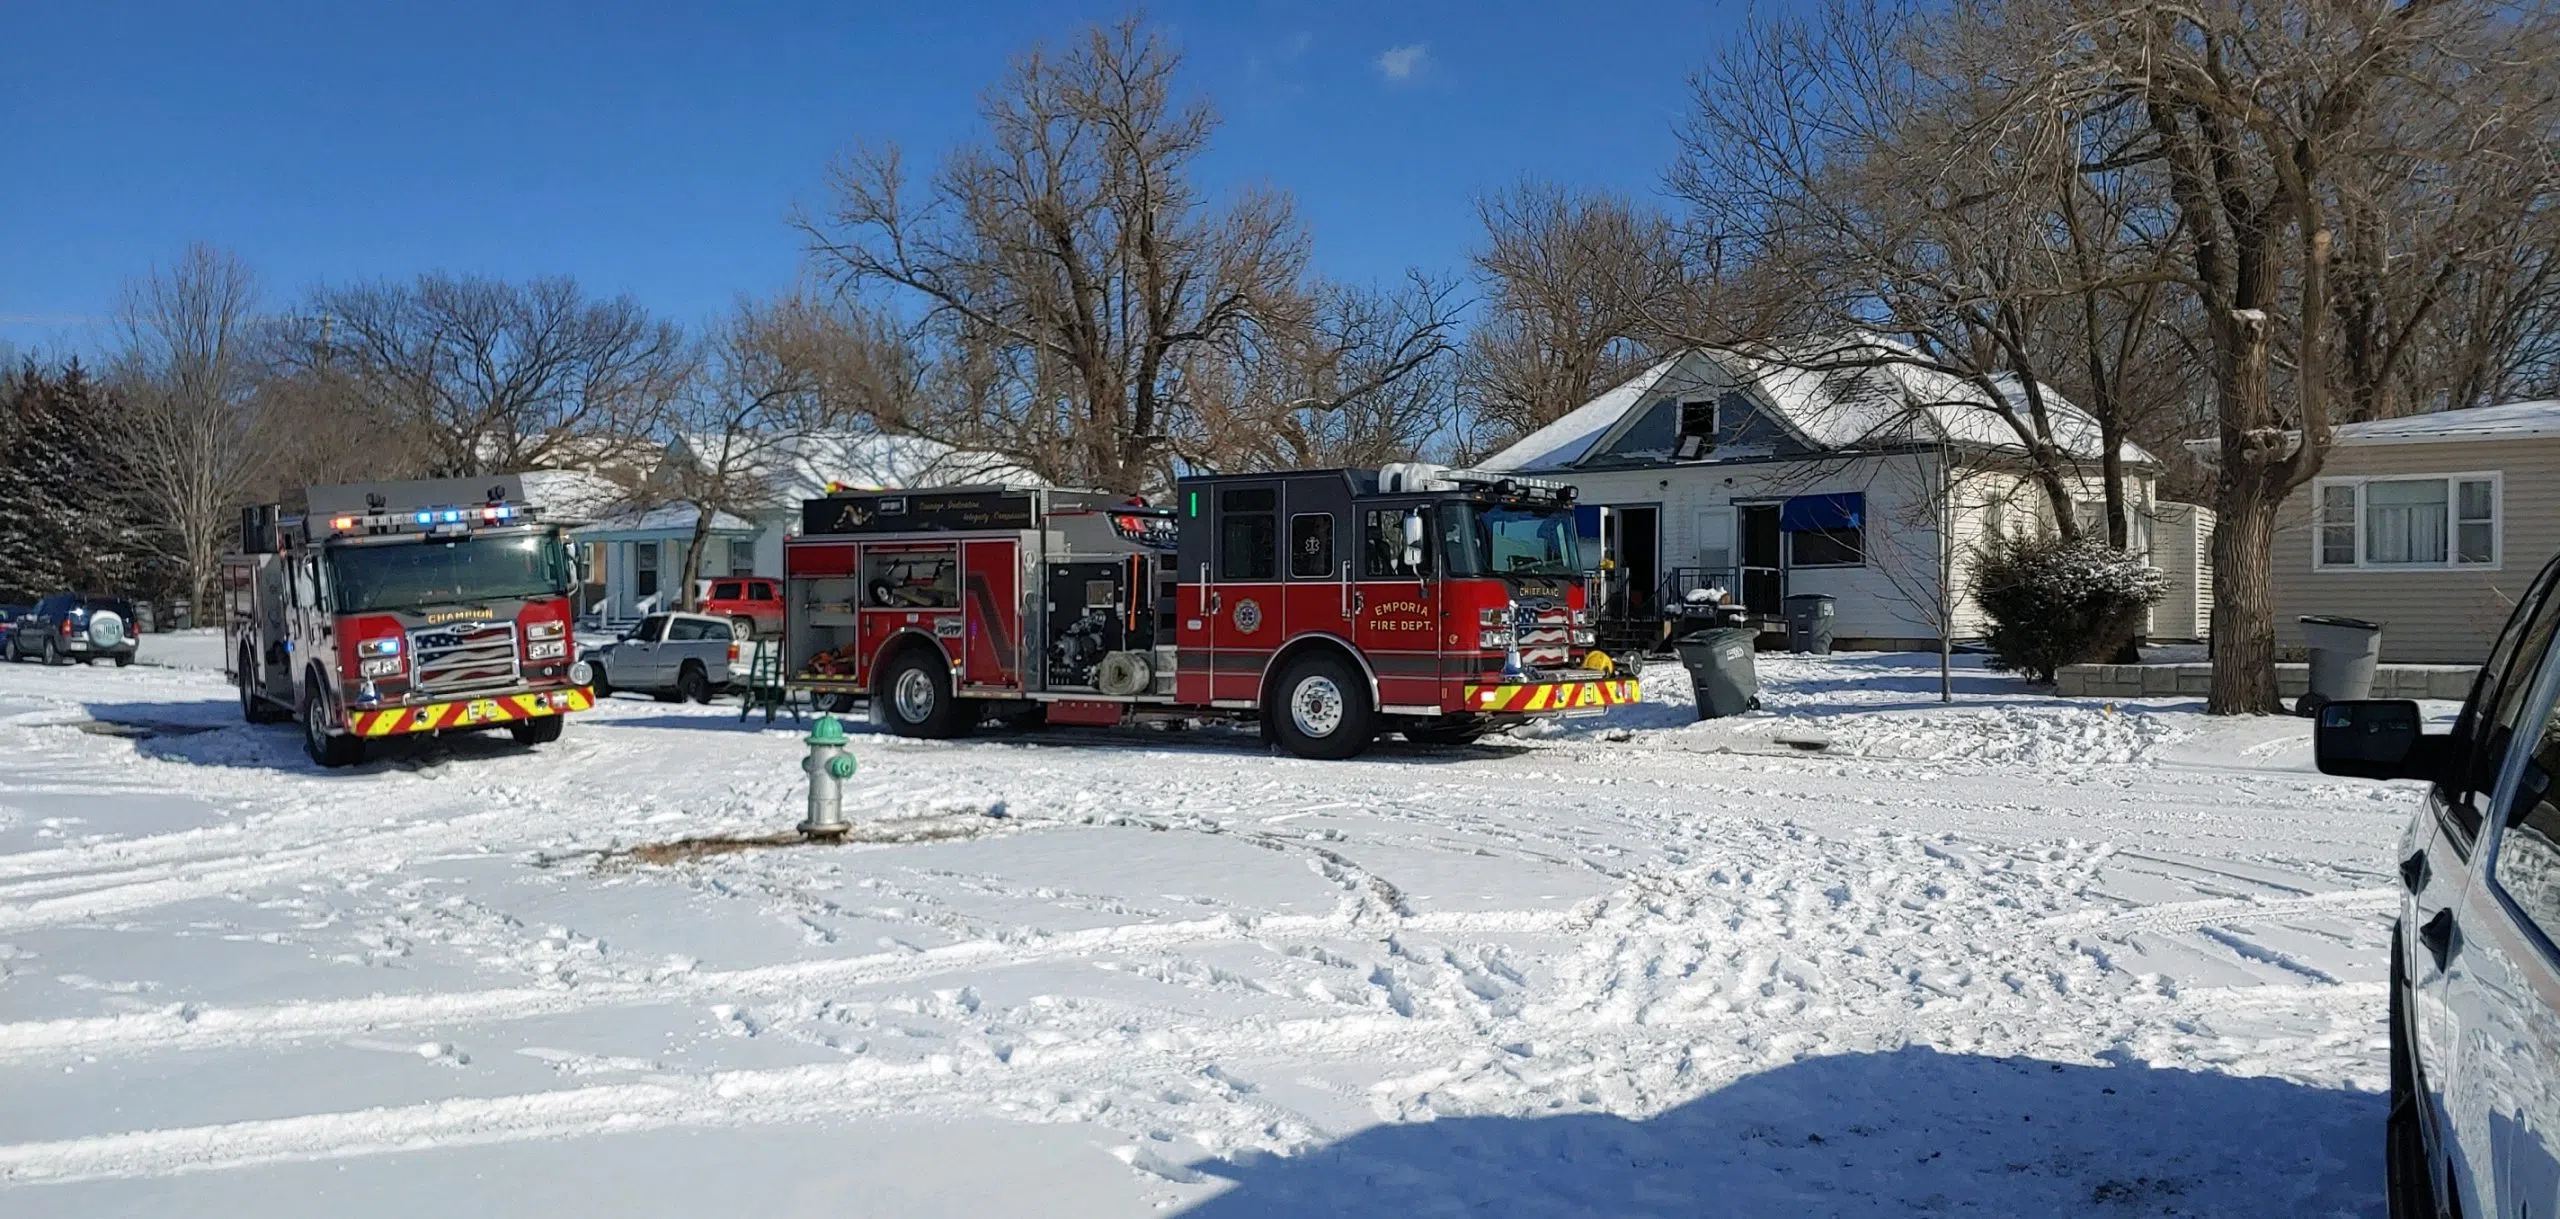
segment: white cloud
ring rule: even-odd
[[[1428,54],[1427,45],[1418,43],[1390,49],[1380,54],[1376,61],[1377,68],[1389,81],[1405,81],[1413,78],[1424,68]]]

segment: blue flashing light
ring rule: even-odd
[[[432,523],[432,513],[421,512],[415,515],[415,523],[422,525],[426,525]]]
[[[443,515],[443,520],[448,523],[457,523],[461,521],[462,517],[461,513],[457,510],[448,510]]]

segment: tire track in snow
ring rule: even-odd
[[[941,1054],[901,1064],[867,1059],[795,1067],[722,1071],[637,1082],[102,1135],[0,1146],[0,1182],[15,1186],[163,1176],[389,1153],[592,1136],[683,1126],[732,1126],[888,1113],[1043,1120],[1041,1096],[1094,1088],[1143,1097],[1184,1081],[1230,1078],[1237,1056],[1296,1066],[1318,1061],[1355,1061],[1380,1053],[1433,1065],[1371,1085],[1373,1095],[1432,1090],[1464,1075],[1507,1071],[1499,1047],[1518,1038],[1561,1031],[1564,1023],[1514,1017],[1491,1021],[1379,1014],[1232,1023],[1185,1031],[1178,1037]],[[1676,1062],[1695,1054],[1698,1028],[1747,1025],[1710,1076],[1683,1076],[1676,1096],[1646,1096],[1663,1106],[1821,1047],[1841,1052],[1976,1039],[1980,1022],[1912,1021],[1912,1013],[1891,1008],[1816,1020],[1754,1020],[1731,1013],[1585,1032],[1558,1081],[1570,1086],[1583,1069],[1640,1060]],[[2158,1029],[2179,1029],[2223,1004],[2158,998],[2134,1007],[2098,1000],[2079,1001],[2122,1042]],[[1314,1123],[1261,1097],[1246,1095],[1218,1102],[1243,1107],[1282,1132],[1273,1139],[1284,1152],[1327,1136]],[[2250,1008],[2363,1000],[2378,986],[2251,987]]]
[[[1105,952],[1163,950],[1207,942],[1286,937],[1339,938],[1369,934],[1354,918],[1335,916],[1268,916],[1247,921],[1227,916],[1175,923],[1129,924],[1045,935],[1019,942],[979,940],[927,949],[722,971],[697,972],[556,986],[403,994],[239,1008],[177,1004],[154,1011],[110,1016],[0,1024],[0,1063],[16,1064],[58,1056],[126,1056],[161,1052],[245,1049],[384,1032],[515,1021],[612,1008],[720,1000],[787,998],[817,987],[859,987],[917,981],[957,971],[1010,968]],[[1401,929],[1422,933],[1555,933],[1578,919],[1572,910],[1553,911],[1415,915],[1403,921]]]
[[[2120,910],[2079,911],[2039,920],[2038,927],[2062,931],[2082,930],[2111,935],[2148,931],[2158,933],[2192,931],[2223,923],[2316,915],[2348,915],[2386,911],[2398,903],[2398,891],[2385,887],[2328,892],[2293,898],[2210,898]]]

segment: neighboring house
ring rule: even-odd
[[[1775,618],[1789,594],[1833,595],[1842,647],[1935,647],[1943,631],[1961,639],[1981,634],[1986,626],[1969,590],[1976,552],[1991,535],[2052,528],[2049,500],[2029,479],[2024,447],[1989,399],[1970,382],[1909,364],[1876,361],[1907,350],[1869,339],[1800,350],[1692,350],[1675,354],[1478,465],[1575,484],[1611,569],[1604,577],[1601,614],[1622,646],[1659,640],[1664,610],[1696,587],[1731,590],[1762,619]],[[2059,442],[2077,466],[2070,484],[2078,522],[2094,525],[2102,515],[2099,427],[2049,388],[2041,393]],[[2154,458],[2129,444],[2124,451],[2125,487],[2137,552],[2149,553],[2148,526],[2157,511]],[[1952,596],[1942,597],[1942,538],[1953,538]],[[2021,387],[2009,381],[2004,395],[2022,401]]]
[[[764,446],[755,478],[766,487],[766,502],[745,512],[715,511],[700,567],[700,578],[736,575],[781,576],[783,537],[798,526],[801,500],[822,497],[831,486],[873,489],[996,481],[1037,482],[1037,478],[998,457],[964,452],[920,438],[845,431],[782,438]],[[572,539],[584,545],[593,597],[589,610],[609,622],[622,622],[681,603],[678,582],[700,513],[696,504],[678,501],[605,515],[572,532]],[[694,454],[715,451],[719,437],[680,437],[670,443],[648,483],[667,486],[674,464],[697,460]]]
[[[2343,425],[2318,477],[2281,505],[2274,545],[2272,588],[2280,648],[2302,648],[2298,617],[2308,614],[2344,615],[2384,623],[2381,657],[2385,662],[2479,664],[2528,583],[2560,547],[2560,401],[2534,401]],[[2191,444],[2210,457],[2209,442]]]

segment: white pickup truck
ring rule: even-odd
[[[621,638],[585,651],[582,657],[594,670],[593,688],[599,697],[618,691],[645,692],[667,703],[682,700],[705,703],[730,684],[729,656],[734,631],[729,618],[693,613],[661,613],[646,616]]]

